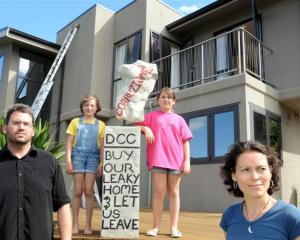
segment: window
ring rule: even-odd
[[[238,107],[237,103],[232,105],[222,106],[221,107],[185,114],[184,116],[193,134],[193,137],[190,141],[190,145],[191,163],[196,164],[214,162],[219,162],[227,151],[229,146],[233,144],[238,141]]]
[[[178,54],[175,54],[180,51],[180,47],[172,41],[154,32],[151,32],[151,39],[150,62],[156,62],[159,74],[159,79],[157,82],[154,92],[158,92],[162,87],[178,88],[180,84],[180,59]],[[157,61],[158,59],[172,55],[170,58],[166,58],[161,61]]]
[[[208,117],[209,116],[205,115],[204,116],[200,116],[192,117],[189,119],[189,126],[193,134],[193,138],[190,142],[191,155],[192,159],[208,158]]]
[[[2,77],[4,64],[4,56],[0,54],[0,83],[2,81]]]
[[[252,104],[251,108],[253,119],[252,123],[253,125],[253,138],[254,140],[273,147],[277,152],[280,157],[281,151],[281,121],[280,116],[277,115],[266,110],[253,105]]]
[[[214,36],[218,37],[215,40],[215,44],[214,49],[215,47],[214,66],[214,74],[216,75],[216,79],[220,79],[224,78],[228,76],[238,69],[238,47],[239,49],[238,42],[238,36],[236,31],[230,32],[232,30],[236,28],[241,27],[250,33],[254,35],[255,27],[256,26],[258,33],[261,40],[261,19],[258,15],[256,24],[252,19],[247,19],[243,21],[216,32],[215,31]],[[253,53],[256,49],[248,49],[255,47],[251,45],[245,47],[248,48],[246,58],[247,58],[248,68],[254,68],[258,66],[258,63],[254,63],[253,61],[257,61],[258,58],[254,58]],[[246,44],[250,44],[250,40],[248,35],[245,40]],[[258,69],[249,69],[256,73]],[[221,34],[228,33],[225,35]]]
[[[141,58],[141,39],[142,35],[141,31],[140,31],[119,42],[115,44],[115,50],[114,69],[113,90],[113,106],[115,106],[115,104],[119,98],[121,93],[122,88],[124,87],[126,83],[122,80],[118,74],[118,71],[119,67],[123,64],[130,64],[136,61]]]
[[[19,67],[16,88],[15,101],[18,103],[23,103],[28,105],[32,105],[43,82],[49,70],[53,60],[27,51],[20,51]],[[41,118],[45,120],[50,116],[48,116],[50,109],[50,97],[44,104],[41,113]]]

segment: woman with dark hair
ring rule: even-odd
[[[240,142],[233,145],[229,151],[224,157],[224,163],[221,167],[221,175],[227,188],[228,192],[237,197],[241,197],[244,199],[241,203],[235,204],[227,208],[222,217],[220,224],[226,235],[226,239],[231,240],[235,239],[240,240],[256,239],[263,240],[268,239],[291,240],[300,240],[300,210],[294,206],[286,203],[271,196],[274,192],[278,190],[280,162],[275,151],[269,147],[257,142]]]

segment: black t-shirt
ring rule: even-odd
[[[48,152],[32,147],[30,151],[22,159],[18,159],[10,153],[7,147],[0,151],[0,240],[50,240],[52,235],[53,211],[57,211],[62,205],[71,202],[67,194],[61,169],[59,164],[55,158]]]

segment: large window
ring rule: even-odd
[[[118,73],[118,71],[119,67],[123,64],[130,64],[136,61],[141,58],[141,44],[142,32],[140,31],[119,42],[115,44],[115,50],[114,56],[115,54],[114,63],[114,73],[113,86],[114,90],[113,95],[114,96],[113,101],[113,106],[115,106],[115,104],[118,100],[120,96],[122,88],[125,87],[125,83],[120,77]]]
[[[271,146],[276,150],[280,157],[281,151],[281,120],[279,116],[266,110],[253,105],[252,106],[251,105],[253,121],[252,120],[253,128],[253,139],[267,145]]]
[[[36,97],[39,90],[49,70],[53,60],[27,51],[21,51],[20,54],[18,75],[16,87],[15,101],[18,103],[23,103],[31,106]],[[49,96],[44,104],[41,113],[41,118],[46,120],[49,116],[50,106],[50,98]]]
[[[0,54],[0,81],[1,83],[3,76],[2,78],[4,63],[4,56]]]
[[[191,163],[196,164],[214,162],[219,162],[227,151],[229,146],[235,143],[238,139],[238,104],[234,104],[216,108],[200,111],[195,112],[184,115],[185,118],[193,134],[193,137],[190,142]]]
[[[180,59],[178,54],[176,54],[180,49],[179,45],[172,41],[154,32],[151,32],[151,38],[150,61],[156,63],[158,68],[159,76],[155,90],[155,92],[163,87],[167,87],[178,88],[180,84]],[[166,58],[160,62],[156,60],[172,55],[170,58]]]
[[[217,79],[225,78],[237,70],[238,66],[238,47],[239,49],[238,42],[238,36],[236,31],[229,34],[223,35],[222,34],[226,33],[236,28],[241,27],[250,33],[254,35],[255,28],[255,24],[252,18],[238,23],[224,29],[218,31],[213,34],[216,36],[214,49],[215,47],[214,71],[214,75],[215,73]],[[247,50],[247,54],[246,56],[248,65],[246,66],[249,68],[257,68],[257,63],[252,62],[257,59],[255,57],[254,60],[252,55],[255,49],[250,49],[254,47],[250,44],[249,36],[245,41]],[[259,38],[261,38],[261,19],[258,15],[256,26],[257,34],[259,34]],[[258,69],[249,69],[254,72]]]

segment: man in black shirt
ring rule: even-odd
[[[69,199],[66,190],[61,169],[57,161],[50,153],[35,148],[31,142],[34,135],[34,119],[33,114],[29,106],[21,104],[15,104],[8,110],[5,123],[2,129],[7,138],[7,146],[0,151],[0,240],[50,240],[52,236],[52,223],[53,211],[57,212],[57,218],[62,240],[71,240],[72,236],[72,226]]]

